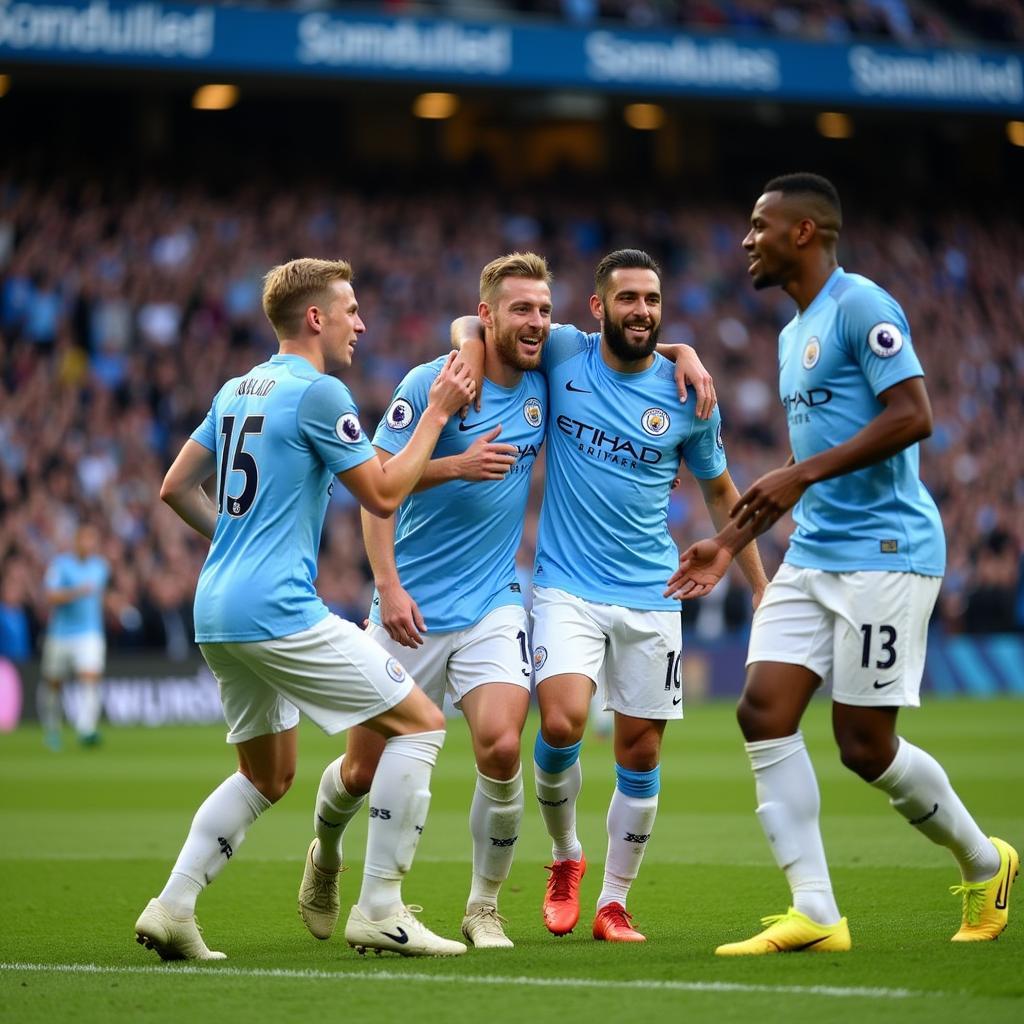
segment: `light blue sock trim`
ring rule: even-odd
[[[615,768],[616,776],[616,788],[625,795],[640,798],[648,798],[657,795],[660,790],[660,764],[649,771],[633,771],[616,764]]]
[[[582,745],[582,740],[567,747],[553,747],[546,742],[538,730],[534,748],[534,760],[540,769],[550,774],[556,774],[564,771],[577,762]]]

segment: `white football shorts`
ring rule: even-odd
[[[423,644],[415,649],[402,646],[391,638],[382,626],[371,623],[366,632],[390,654],[399,657],[431,700],[440,708],[447,692],[456,708],[460,708],[463,697],[471,690],[483,684],[498,682],[515,684],[530,691],[532,671],[528,619],[524,609],[516,604],[495,608],[477,623],[462,630],[423,634]]]
[[[75,679],[82,675],[102,675],[105,665],[105,639],[102,633],[83,633],[78,635],[64,636],[46,636],[43,646],[41,660],[41,672],[44,679],[58,681],[65,681]]]
[[[395,706],[408,695],[415,683],[402,664],[352,623],[331,614],[311,628],[280,638],[261,641],[200,644],[201,651],[219,684],[221,700],[228,729],[227,742],[238,743],[263,735],[286,731],[298,724],[300,710],[330,736],[364,722]]]
[[[824,683],[831,683],[834,702],[856,706],[920,706],[920,684],[926,655],[928,625],[941,585],[941,578],[905,572],[867,571],[840,573],[797,567],[784,563],[768,586],[762,601],[754,615],[746,665],[762,661],[798,664],[819,675]]]
[[[532,612],[534,672],[537,686],[550,677],[568,673],[581,674],[604,683],[605,708],[633,717],[655,720],[667,720],[683,718],[681,674],[682,644],[681,615],[679,611],[638,610],[588,601],[555,588],[534,587]]]

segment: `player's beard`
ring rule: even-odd
[[[496,322],[495,327],[495,348],[501,361],[516,370],[523,371],[536,369],[540,363],[546,334],[542,332],[541,337],[541,345],[535,355],[529,356],[520,352],[518,346],[518,333],[514,330],[504,329]]]
[[[647,339],[641,343],[630,340],[626,332],[626,327],[630,324],[643,322],[641,318],[629,317],[618,324],[612,319],[605,305],[602,336],[612,353],[618,358],[624,361],[640,361],[649,357],[655,350],[660,332],[660,321],[649,318],[651,326]]]

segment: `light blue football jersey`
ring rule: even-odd
[[[45,577],[45,588],[50,591],[67,589],[88,585],[93,588],[91,592],[64,604],[53,607],[47,630],[49,635],[55,637],[70,637],[85,634],[103,632],[103,594],[109,578],[109,565],[103,557],[96,555],[81,560],[71,552],[56,557],[48,568]]]
[[[314,626],[329,613],[314,588],[321,531],[335,476],[377,456],[360,426],[356,406],[349,390],[339,379],[321,374],[304,357],[280,354],[227,382],[217,394],[207,416],[191,438],[216,453],[218,520],[208,556],[200,575],[195,598],[196,642],[241,642],[279,638]]]
[[[678,610],[678,602],[662,597],[666,582],[678,565],[678,552],[667,525],[670,487],[682,459],[694,477],[711,480],[727,470],[718,408],[706,422],[696,418],[696,397],[691,393],[686,404],[680,404],[672,363],[658,355],[649,369],[632,375],[612,370],[601,357],[600,337],[563,324],[553,327],[544,349],[543,366],[547,376],[550,407],[545,489],[534,574],[534,585],[561,589],[587,600],[637,609]]]
[[[791,448],[797,462],[847,441],[884,410],[877,395],[903,380],[924,374],[913,348],[908,322],[899,304],[873,281],[837,268],[810,305],[781,331],[779,340],[780,396],[787,415]],[[796,525],[785,560],[796,566],[832,571],[887,570],[942,576],[945,564],[945,540],[937,507],[919,478],[919,449],[916,443],[880,463],[810,486],[793,511]]]
[[[517,445],[518,460],[503,480],[473,482],[456,479],[411,495],[400,505],[395,526],[395,555],[400,581],[416,602],[431,633],[469,628],[498,606],[524,603],[514,561],[521,537],[532,469],[544,440],[547,399],[546,381],[540,372],[525,372],[518,385],[509,389],[484,379],[481,412],[471,409],[465,420],[450,417],[434,450],[434,459],[460,454],[500,423],[503,430],[494,442]],[[414,368],[401,383],[373,438],[373,445],[395,454],[404,447],[427,404],[429,388],[446,361],[446,356]],[[375,593],[369,616],[374,623],[380,623],[379,595]]]

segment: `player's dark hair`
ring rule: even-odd
[[[763,193],[779,192],[785,195],[808,195],[824,201],[835,213],[838,229],[842,223],[842,212],[839,194],[832,182],[820,175],[808,172],[799,172],[774,177],[764,186]]]
[[[603,257],[596,267],[595,274],[595,291],[598,295],[603,297],[610,278],[614,271],[620,269],[643,269],[653,271],[661,280],[661,269],[657,262],[646,252],[636,249],[621,249],[610,253]]]

